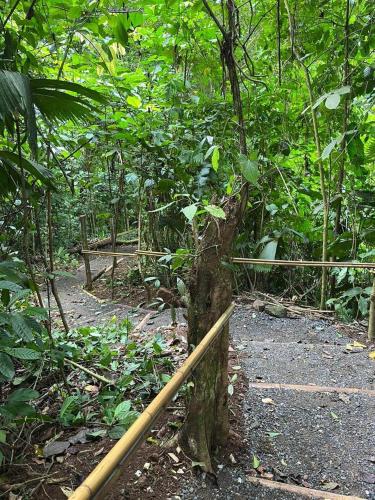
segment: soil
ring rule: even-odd
[[[232,433],[228,447],[218,454],[216,481],[201,474],[175,443],[171,449],[162,445],[174,435],[183,418],[183,398],[174,401],[151,433],[153,439],[145,442],[126,464],[121,466],[120,474],[105,492],[105,499],[208,500],[256,499],[279,500],[295,500],[303,498],[304,494],[279,490],[250,482],[249,478],[257,477],[305,488],[308,497],[308,487],[323,491],[321,499],[333,493],[375,500],[375,360],[369,359],[369,352],[375,349],[374,345],[365,345],[363,331],[348,328],[334,322],[311,317],[275,318],[252,309],[251,304],[238,303],[231,322],[230,372],[238,375],[230,402]],[[29,463],[26,468],[30,474],[54,474],[42,483],[32,498],[63,498],[81,482],[115,443],[107,438],[95,442],[75,446],[74,454],[64,455],[63,463]],[[95,285],[95,293],[107,298],[104,304],[81,291],[84,276],[81,268],[73,278],[59,279],[59,288],[64,307],[73,309],[69,317],[71,324],[92,323],[114,315],[135,315],[135,322],[142,319],[149,311],[142,308],[134,309],[134,304],[141,298],[140,287],[133,296],[128,286],[130,306],[108,300],[108,288],[104,286],[106,277]],[[146,334],[157,331],[172,332],[170,312],[166,310],[159,314],[153,313],[141,330]],[[183,309],[177,311],[179,334],[187,334]],[[119,270],[122,280],[134,263],[126,261]],[[309,390],[315,386],[336,387],[337,391]],[[266,384],[290,384],[294,387],[270,387]],[[357,393],[340,392],[340,388],[358,389]],[[364,346],[352,347],[355,340]],[[108,265],[108,260],[99,264]]]

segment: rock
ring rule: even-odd
[[[86,434],[88,431],[88,429],[83,429],[76,434],[75,435],[68,438],[70,443],[73,445],[75,445],[79,443],[82,444],[84,444],[88,442],[88,439],[86,438]]]
[[[258,299],[257,299],[253,302],[252,306],[256,311],[263,312],[265,309],[266,304],[262,301]]]
[[[279,318],[283,318],[287,317],[287,310],[284,306],[267,304],[264,309],[266,313],[272,316]]]
[[[46,445],[43,449],[43,454],[44,458],[48,458],[49,457],[63,454],[69,448],[71,443],[68,441],[55,441]]]

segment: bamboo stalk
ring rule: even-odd
[[[352,268],[375,269],[375,262],[342,262],[320,261],[288,260],[277,259],[273,260],[237,257],[229,258],[233,263],[240,264],[267,265],[271,266],[273,265],[297,267],[316,267],[339,268]],[[82,253],[92,255],[115,256],[121,256],[136,257],[140,255],[146,255],[152,257],[159,257],[169,255],[165,252],[158,252],[142,250],[134,253],[114,252],[83,250]],[[177,255],[172,253],[171,255]]]
[[[374,276],[371,295],[370,296],[369,316],[368,331],[368,339],[371,341],[375,340],[375,273]]]
[[[75,491],[71,497],[71,500],[86,500],[94,497],[110,480],[114,478],[113,474],[118,470],[118,466],[132,454],[143,441],[147,432],[148,432],[162,412],[163,412],[179,389],[202,359],[212,344],[216,339],[228,321],[234,310],[234,304],[231,304],[209,331],[200,343],[161,391],[154,399],[125,434],[103,459],[86,479]]]

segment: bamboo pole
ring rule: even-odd
[[[368,339],[371,341],[375,340],[375,273],[373,272],[374,273],[374,277],[373,281],[372,290],[370,297],[369,313],[368,334]]]
[[[296,267],[316,267],[339,268],[352,268],[375,269],[375,262],[339,262],[323,261],[283,260],[277,260],[259,259],[234,257],[230,259],[233,263],[239,264],[262,265],[274,265]],[[142,250],[138,250],[134,253],[97,251],[83,250],[82,254],[109,256],[121,256],[136,257],[140,255],[146,255],[152,257],[161,257],[169,254],[165,252],[158,252]],[[172,253],[171,255],[177,255]]]
[[[138,418],[130,428],[90,474],[82,484],[78,487],[70,498],[72,500],[86,500],[94,497],[113,477],[114,472],[118,470],[118,466],[132,454],[143,441],[146,434],[192,372],[202,359],[209,348],[218,336],[228,321],[234,310],[234,304],[231,304],[209,331],[181,367],[176,372],[172,378]]]
[[[82,252],[84,253],[83,257],[85,266],[86,278],[85,288],[88,290],[92,290],[92,281],[90,263],[89,257],[84,251],[88,249],[87,231],[86,220],[86,215],[82,215],[79,217],[81,229]]]

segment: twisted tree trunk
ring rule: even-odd
[[[232,300],[232,273],[227,263],[232,251],[233,242],[247,203],[248,193],[248,183],[243,183],[239,196],[226,197],[222,204],[225,215],[225,220],[210,218],[200,238],[192,271],[190,285],[190,305],[188,313],[188,342],[190,350],[198,345],[207,332],[228,307]],[[192,379],[193,384],[192,393],[187,405],[187,416],[182,432],[182,443],[189,455],[199,462],[207,472],[213,472],[212,457],[217,448],[226,443],[229,432],[228,393],[228,364],[229,330],[228,324],[214,345],[194,372]],[[234,110],[237,117],[237,134],[240,154],[247,154],[246,137],[240,88],[234,53],[235,45],[235,15],[236,9],[233,0],[227,0],[226,6],[228,19],[226,28],[219,22],[206,0],[202,0],[207,11],[222,33],[221,54],[230,83]]]

